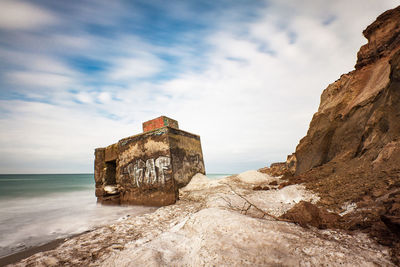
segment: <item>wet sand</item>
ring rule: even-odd
[[[76,234],[66,238],[60,238],[38,246],[34,246],[19,252],[8,255],[0,258],[0,267],[15,263],[21,260],[29,257],[37,253],[42,252],[48,251],[56,248],[63,243],[68,240],[77,236],[90,232],[91,231],[85,231],[85,232],[78,234]]]

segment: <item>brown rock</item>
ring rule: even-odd
[[[258,170],[260,172],[265,173],[272,176],[280,176],[291,175],[295,173],[297,160],[295,153],[292,154],[287,156],[287,158],[286,162],[271,163],[270,167],[265,167]]]
[[[335,203],[333,199],[329,197],[325,197],[327,198],[324,198],[321,200],[320,201],[321,204],[328,205],[326,206],[333,205]]]
[[[394,232],[400,239],[400,216],[395,216],[383,215],[382,214],[381,219],[392,232]]]
[[[393,213],[400,214],[400,200],[398,203],[394,203],[391,207],[389,211],[391,213]]]
[[[294,184],[290,182],[284,182],[282,183],[278,186],[278,189],[281,189],[289,185]]]
[[[253,189],[253,190],[258,191],[265,190],[263,191],[269,190],[271,189],[267,186],[263,186],[259,185],[260,186],[255,186]]]
[[[400,16],[400,9],[396,8],[396,9],[389,10],[380,15],[374,23],[369,26],[363,31],[363,35],[368,39],[368,43],[362,47],[358,53],[358,58],[357,63],[355,67],[358,69],[364,66],[372,63],[378,59],[387,56],[392,50],[397,48],[400,44],[400,24],[398,19]]]
[[[280,176],[287,171],[286,164],[285,162],[278,162],[280,163],[275,163],[271,164],[269,168],[268,167],[262,168],[258,170],[259,172],[268,174],[268,175],[276,177],[276,176]]]
[[[291,209],[283,215],[282,214],[281,218],[289,220],[295,222],[304,227],[312,226],[321,229],[332,228],[336,228],[340,219],[340,216],[336,214],[328,212],[327,210],[319,207],[309,202],[302,201],[297,204]]]
[[[278,182],[277,181],[273,181],[269,183],[269,185],[274,186],[278,185]]]

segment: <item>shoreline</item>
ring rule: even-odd
[[[187,186],[180,189],[180,200],[172,205],[161,207],[153,212],[127,218],[66,239],[59,239],[0,259],[0,265],[11,264],[18,266],[44,265],[95,266],[168,266],[237,265],[244,262],[254,265],[325,265],[334,262],[348,266],[363,265],[395,266],[390,259],[389,248],[380,245],[367,236],[360,233],[352,235],[340,230],[311,228],[304,228],[293,222],[288,222],[280,217],[303,201],[314,203],[320,200],[319,196],[308,190],[302,185],[289,185],[278,188],[286,182],[279,177],[272,177],[256,171],[249,171],[219,180],[212,180],[198,173]]]
[[[0,258],[0,267],[3,266],[16,263],[33,255],[42,252],[44,252],[55,249],[62,244],[71,239],[76,237],[90,232],[94,230],[87,230],[81,233],[71,235],[67,237],[62,238],[58,238],[48,242],[41,245],[33,246],[25,249],[21,251],[17,252],[1,257]]]
[[[13,252],[10,254],[0,257],[0,267],[5,266],[11,264],[16,264],[21,261],[30,257],[31,256],[41,252],[51,251],[56,249],[63,244],[78,237],[108,226],[115,223],[124,218],[128,218],[142,215],[155,212],[158,209],[153,207],[138,206],[146,209],[144,210],[136,210],[136,213],[122,214],[117,218],[101,225],[97,225],[91,228],[79,233],[71,234],[61,238],[57,238],[38,245],[34,245],[17,252]]]

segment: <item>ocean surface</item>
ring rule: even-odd
[[[71,235],[81,233],[99,226],[114,222],[128,215],[132,216],[157,210],[153,207],[133,206],[103,206],[96,203],[94,179],[93,174],[18,174],[10,175],[0,174],[0,257],[21,251],[31,247],[46,243],[55,239],[67,237]],[[210,179],[220,179],[231,174],[206,174]]]

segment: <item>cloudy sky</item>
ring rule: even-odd
[[[187,1],[140,0],[136,1],[80,0],[61,1],[43,0],[32,1],[0,0],[0,173],[60,173],[93,172],[93,148],[109,145],[124,137],[142,132],[142,122],[163,115],[179,120],[181,129],[200,135],[207,173],[233,173],[262,167],[273,162],[285,160],[286,155],[293,152],[300,139],[305,135],[313,113],[317,110],[322,89],[353,68],[359,47],[366,42],[361,33],[380,13],[397,5],[398,1],[389,0],[313,1],[209,0]]]

